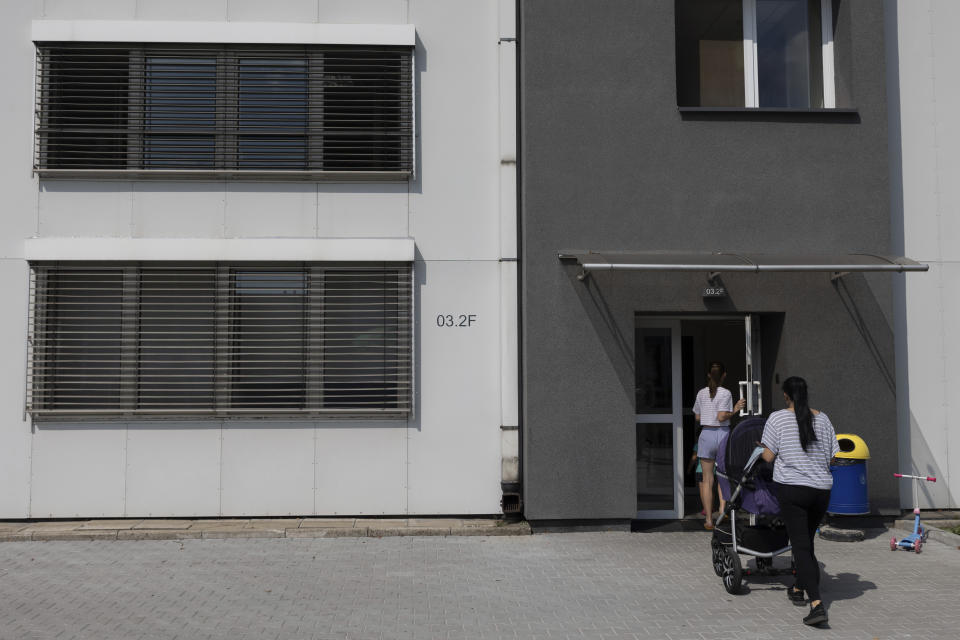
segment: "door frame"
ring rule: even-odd
[[[673,424],[674,491],[673,500],[674,510],[637,510],[636,519],[681,519],[685,516],[684,507],[684,470],[683,425],[682,386],[683,382],[682,357],[682,321],[703,321],[740,320],[744,322],[744,356],[746,360],[747,381],[738,381],[741,391],[746,387],[748,398],[755,387],[757,400],[762,397],[762,385],[756,379],[760,371],[760,340],[759,315],[754,313],[713,314],[707,315],[692,314],[648,315],[637,312],[635,316],[635,329],[665,329],[670,331],[671,357],[671,399],[672,413],[635,414],[634,431],[639,424]],[[756,410],[752,402],[740,415],[745,415],[748,410]]]

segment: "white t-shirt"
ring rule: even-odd
[[[698,392],[693,408],[693,412],[700,416],[700,422],[701,426],[710,427],[729,427],[730,422],[729,419],[721,422],[716,418],[719,411],[732,412],[733,409],[731,392],[726,388],[717,386],[715,398],[710,398],[710,391],[709,387],[705,387]]]

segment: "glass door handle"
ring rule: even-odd
[[[738,381],[739,393],[739,398],[747,400],[746,401],[745,407],[739,411],[739,416],[742,417],[749,415],[752,408],[752,400],[749,387],[750,383],[749,381],[742,380]]]
[[[763,413],[762,399],[761,386],[759,381],[753,381],[752,383],[756,388],[756,393],[757,409],[754,415],[762,415]]]

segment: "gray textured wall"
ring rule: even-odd
[[[844,0],[838,16],[838,47],[856,114],[680,114],[675,101],[674,0],[521,0],[521,31],[524,455],[526,516],[532,520],[630,518],[635,514],[633,332],[634,312],[767,312],[784,314],[781,339],[764,353],[765,373],[804,376],[811,385],[812,404],[828,413],[839,430],[863,434],[871,448],[871,499],[876,507],[896,506],[896,418],[890,286],[892,275],[849,276],[836,286],[826,274],[724,275],[731,298],[709,307],[700,296],[703,274],[616,273],[578,282],[574,269],[557,261],[560,249],[627,250],[673,249],[800,253],[888,252],[890,238],[882,3],[878,1]]]

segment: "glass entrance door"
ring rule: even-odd
[[[637,507],[637,518],[682,518],[682,470],[681,449],[683,418],[682,414],[680,320],[638,319],[635,331],[636,367],[635,371]]]
[[[760,342],[757,316],[729,316],[637,317],[635,328],[635,404],[637,503],[637,518],[654,519],[682,519],[686,511],[694,513],[700,509],[698,493],[692,479],[690,500],[685,509],[684,471],[698,432],[691,415],[694,394],[705,384],[708,360],[726,361],[729,377],[726,385],[736,397],[739,384],[739,396],[747,399],[746,407],[739,415],[760,415],[763,411],[760,378]],[[685,414],[688,433],[684,433]]]

